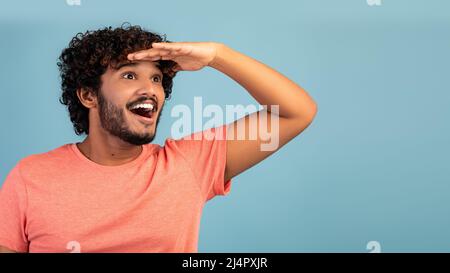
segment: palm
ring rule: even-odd
[[[129,59],[134,60],[147,60],[151,61],[164,60],[171,60],[177,63],[175,70],[177,71],[181,70],[190,71],[194,71],[199,70],[210,64],[217,54],[217,44],[210,42],[175,42],[171,43],[154,43],[151,49],[146,50],[130,54]]]

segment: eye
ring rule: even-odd
[[[136,79],[136,74],[131,72],[127,72],[123,74],[122,73],[122,78],[131,80]]]
[[[162,79],[160,75],[156,75],[152,77],[152,80],[159,83],[163,80]]]

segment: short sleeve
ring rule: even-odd
[[[10,172],[7,176],[6,179],[0,189],[0,245],[17,252],[28,252],[28,242],[25,230],[26,230],[26,223],[27,194],[24,182],[20,173],[19,163]]]
[[[173,144],[175,144],[179,153],[188,163],[198,181],[200,189],[206,201],[208,201],[218,195],[227,195],[231,189],[231,179],[225,182],[226,155],[227,143],[226,139],[227,129],[227,125],[225,124],[219,127],[209,129],[199,132],[191,134],[179,140],[175,140]]]

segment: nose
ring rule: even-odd
[[[141,85],[137,88],[139,88],[134,95],[135,99],[132,101],[142,103],[147,102],[152,99],[155,103],[156,109],[159,109],[161,105],[159,104],[164,103],[164,95],[158,93],[161,92],[158,87],[153,84],[146,81],[141,81],[140,83]]]
[[[156,99],[157,99],[157,95],[154,89],[152,88],[142,88],[138,90],[137,95],[139,97],[152,97]]]
[[[164,90],[162,86],[160,85],[158,86],[153,83],[151,79],[143,79],[140,83],[140,84],[137,96],[138,95],[139,96],[158,97],[162,95],[163,97],[164,93]]]
[[[141,88],[143,89],[139,89],[139,90],[136,97],[137,97],[137,100],[135,101],[139,101],[141,103],[146,102],[150,100],[153,100],[156,104],[157,107],[158,105],[159,98],[151,88],[150,89],[146,88]]]

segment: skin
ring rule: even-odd
[[[157,103],[157,112],[153,114],[158,121],[163,108],[165,96],[162,84],[162,74],[155,62],[143,61],[135,61],[130,65],[124,66],[117,70],[110,68],[102,75],[101,96],[97,96],[87,90],[80,89],[77,93],[82,104],[89,109],[89,134],[84,141],[77,145],[82,153],[92,161],[102,165],[113,166],[124,164],[135,159],[142,152],[142,146],[135,143],[131,143],[124,138],[111,133],[112,128],[111,123],[124,128],[131,134],[143,136],[142,142],[149,143],[156,134],[157,122],[150,125],[141,123],[128,109],[128,107],[141,99],[152,98],[156,99]],[[104,100],[106,105],[102,105],[102,97]]]
[[[108,124],[101,124],[120,120],[119,126],[125,126],[129,133],[140,136],[144,139],[151,139],[156,134],[157,122],[150,125],[145,125],[136,120],[127,109],[130,104],[141,98],[153,97],[157,99],[158,109],[156,116],[159,120],[164,103],[164,91],[161,83],[156,81],[154,74],[163,76],[156,65],[158,60],[172,60],[176,62],[175,71],[196,71],[208,66],[226,75],[238,83],[261,105],[279,105],[279,110],[277,114],[279,118],[279,142],[278,149],[271,151],[261,151],[261,144],[265,142],[259,138],[239,140],[227,139],[227,153],[225,174],[225,182],[263,160],[275,152],[309,126],[317,113],[317,105],[304,89],[283,75],[268,66],[221,43],[209,42],[174,42],[172,43],[153,43],[152,48],[129,54],[127,59],[135,65],[116,70],[109,68],[102,77],[102,89],[103,101],[88,90],[81,89],[76,92],[82,104],[89,109],[89,134],[83,142],[78,144],[80,151],[91,160],[99,164],[112,166],[124,164],[135,159],[142,152],[142,147],[128,142],[122,138],[113,134],[108,129]],[[248,133],[251,120],[255,120],[259,127],[261,121],[257,118],[262,111],[270,112],[270,108],[245,116],[229,125],[228,134],[232,136],[237,132],[238,123],[243,123]],[[272,128],[270,115],[268,116],[266,128]],[[12,251],[0,246],[0,252]],[[134,73],[136,77],[131,76],[125,73]],[[106,118],[109,113],[110,119]]]
[[[154,43],[151,49],[136,52],[127,56],[131,60],[145,60],[150,61],[161,60],[173,60],[178,64],[174,70],[196,71],[208,66],[220,71],[241,85],[260,105],[279,105],[279,110],[276,114],[279,118],[279,148],[272,151],[261,151],[261,144],[263,140],[258,137],[254,139],[247,137],[243,140],[235,138],[227,139],[227,154],[225,176],[225,181],[232,178],[263,160],[278,150],[310,125],[317,112],[317,105],[304,89],[283,75],[268,66],[221,43],[207,42],[176,42],[172,43]],[[272,112],[270,108],[248,115],[236,121],[229,126],[229,135],[236,135],[238,123],[243,123],[246,128],[245,132],[249,132],[249,126],[254,119],[259,127],[261,122],[258,117],[262,111]],[[270,115],[268,115],[266,128],[272,128]]]
[[[155,43],[151,49],[130,54],[129,60],[146,60],[153,61],[161,59],[166,60],[172,60],[178,63],[174,70],[186,70],[191,71],[200,70],[207,65],[223,73],[241,85],[260,105],[279,105],[279,110],[276,114],[279,118],[279,144],[278,149],[271,151],[262,151],[260,147],[263,142],[260,138],[239,140],[237,138],[227,139],[227,154],[225,176],[225,181],[235,176],[263,160],[275,152],[309,126],[317,113],[317,105],[304,89],[283,75],[268,66],[221,43],[187,42],[178,42],[174,43]],[[271,108],[267,109],[248,115],[230,125],[229,130],[229,135],[233,135],[237,132],[238,124],[243,123],[246,128],[245,132],[249,132],[250,121],[255,120],[259,127],[261,121],[258,117],[262,111],[270,113]],[[270,115],[268,115],[266,128],[272,128]]]

